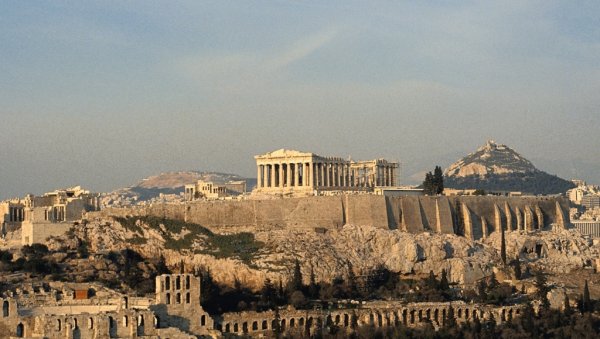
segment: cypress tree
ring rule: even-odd
[[[426,173],[425,178],[423,184],[424,194],[429,195],[434,195],[434,180],[433,175],[431,172],[427,172],[429,173]]]
[[[352,264],[348,261],[347,260],[348,271],[347,282],[346,280],[348,297],[353,298],[357,297],[358,295],[358,289],[357,284],[356,277],[353,270]]]
[[[316,282],[316,278],[314,273],[314,269],[312,265],[311,266],[310,276],[309,293],[309,297],[314,299],[318,298],[319,292],[319,286]]]
[[[591,311],[591,303],[590,294],[588,286],[588,282],[586,279],[583,292],[582,303],[582,308],[583,312]]]
[[[289,292],[291,293],[295,291],[301,291],[303,287],[302,275],[299,262],[297,258],[295,261],[295,265],[292,279],[288,287]]]
[[[434,170],[433,177],[432,176],[433,182],[433,193],[437,195],[442,194],[444,190],[444,183],[443,174],[442,170],[440,166],[436,166]]]

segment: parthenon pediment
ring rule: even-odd
[[[297,151],[295,150],[290,150],[284,149],[282,148],[271,152],[265,153],[267,154],[258,155],[255,157],[256,159],[267,158],[294,157],[305,157],[316,156],[314,153]]]

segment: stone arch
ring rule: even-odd
[[[336,314],[335,319],[335,324],[338,325],[339,325],[341,321],[341,317],[340,314]]]
[[[296,319],[292,318],[289,320],[289,324],[290,328],[296,327],[295,326],[295,320]]]
[[[275,319],[273,319],[271,323],[271,328],[274,329],[277,327],[277,320]]]
[[[253,321],[252,325],[252,329],[253,331],[257,331],[258,329],[258,323],[257,321]]]
[[[302,317],[300,317],[298,321],[298,325],[299,327],[303,327],[305,325],[304,318]]]
[[[200,322],[201,326],[205,326],[206,324],[206,315],[202,315],[200,319]]]
[[[6,300],[4,300],[2,309],[3,317],[9,317],[10,315],[9,302]]]
[[[176,298],[175,303],[177,304],[181,304],[181,295],[180,293],[176,293]]]
[[[180,290],[181,288],[181,277],[179,276],[177,276],[175,280],[175,288],[176,290]]]
[[[460,308],[458,308],[457,313],[457,318],[460,319],[462,318],[462,309]]]
[[[410,313],[410,323],[413,324],[415,323],[415,312],[416,314],[415,310],[411,310]]]
[[[307,320],[306,325],[307,328],[311,328],[313,325],[314,321],[313,317],[309,317]]]
[[[468,320],[469,318],[469,310],[467,307],[465,310],[465,319]]]
[[[128,307],[128,297],[124,297],[123,300],[123,306],[126,310]]]
[[[233,332],[236,333],[240,330],[239,329],[238,323],[234,323],[233,328]]]
[[[59,332],[62,330],[62,323],[61,319],[57,319],[56,324],[56,331]]]
[[[25,325],[24,327],[23,323],[19,323],[16,328],[16,337],[25,337]]]
[[[424,311],[420,310],[418,312],[418,318],[419,322],[422,322],[423,320],[423,312]]]
[[[188,291],[186,294],[185,300],[186,304],[190,304],[191,303],[191,299],[190,294]]]
[[[227,323],[225,325],[225,332],[228,333],[229,333],[231,328],[230,329],[230,325],[231,324]]]
[[[506,309],[502,308],[501,313],[501,318],[500,316],[502,322],[506,321]]]
[[[434,309],[434,321],[438,323],[438,324],[440,323],[439,318],[439,311],[436,307],[436,309]]]
[[[442,310],[442,325],[446,326],[447,312],[445,308],[443,309]]]
[[[243,333],[248,333],[248,322],[243,322],[242,325],[242,329]]]
[[[348,327],[350,325],[349,316],[349,315],[345,313],[344,315],[344,319],[343,324],[344,322],[344,327]]]
[[[73,327],[74,329],[78,329],[78,320],[77,318],[73,318]]]
[[[402,312],[402,321],[404,325],[407,325],[408,323],[408,311],[407,309],[403,309]]]
[[[123,318],[123,327],[128,327],[129,323],[129,321],[127,320],[129,320],[127,315],[124,315]]]
[[[171,297],[170,293],[166,293],[166,303],[167,305],[171,303]]]
[[[513,309],[511,309],[513,308],[509,309],[508,314],[508,319],[512,319],[511,320],[513,319]]]
[[[369,325],[374,325],[375,323],[375,315],[372,313],[370,313],[369,316]]]
[[[426,309],[426,318],[429,322],[431,319],[431,311],[430,309]]]
[[[377,326],[381,327],[382,325],[383,327],[383,317],[381,313],[377,312]]]
[[[170,290],[171,288],[171,281],[170,276],[167,276],[165,279],[165,288],[166,290]]]
[[[286,326],[286,320],[285,318],[281,320],[281,329],[282,331],[285,330]]]
[[[268,324],[267,320],[263,320],[262,323],[261,329],[263,330],[267,330],[268,328]]]
[[[186,279],[185,288],[188,289],[190,289],[190,276],[188,275],[187,274]]]
[[[88,329],[93,329],[94,327],[94,321],[92,317],[91,317],[89,318],[88,319]]]

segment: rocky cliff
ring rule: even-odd
[[[390,230],[368,226],[345,225],[339,229],[322,232],[283,229],[279,230],[259,231],[252,235],[242,234],[216,235],[194,224],[138,218],[98,220],[76,226],[70,234],[50,241],[50,248],[70,247],[75,248],[83,241],[89,244],[90,251],[94,253],[131,248],[148,258],[156,258],[162,254],[169,265],[174,267],[184,260],[187,271],[200,267],[210,269],[214,279],[220,283],[232,285],[236,279],[254,289],[260,288],[266,276],[275,281],[289,279],[296,258],[300,261],[303,274],[306,281],[312,268],[318,280],[329,281],[336,277],[345,277],[350,266],[356,275],[367,274],[377,267],[385,267],[391,271],[409,275],[427,275],[431,270],[438,275],[445,268],[451,281],[467,284],[472,284],[484,276],[488,276],[499,262],[499,240],[496,232],[482,242],[473,242],[463,237],[451,234],[434,234],[426,232],[413,234],[398,230]],[[562,272],[590,265],[600,252],[597,245],[573,232],[565,230],[557,233],[545,231],[528,234],[521,231],[507,233],[507,248],[511,258],[518,255],[528,262],[541,264],[549,271],[558,270]]]
[[[571,182],[537,169],[531,162],[509,147],[490,140],[476,151],[459,160],[448,167],[444,172],[446,187],[461,189],[479,189],[495,191],[519,191],[534,194],[550,194],[563,193],[574,186]]]

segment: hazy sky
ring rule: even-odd
[[[401,161],[402,183],[411,183],[438,164],[444,167],[491,139],[510,145],[540,168],[566,178],[577,177],[600,184],[600,1],[260,1],[7,1],[0,2],[0,199],[80,184],[94,191],[108,191],[133,184],[147,175],[180,170],[212,170],[255,176],[254,155],[283,147],[362,160],[383,157]]]

